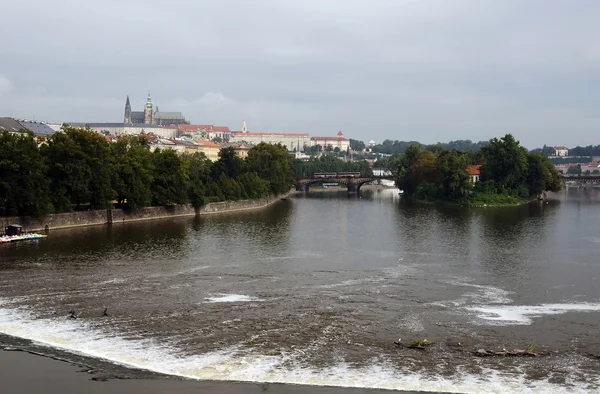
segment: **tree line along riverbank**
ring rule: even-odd
[[[396,154],[389,159],[387,166],[396,178],[396,185],[403,190],[406,197],[418,201],[434,203],[448,203],[473,206],[487,206],[516,205],[528,202],[536,198],[546,191],[559,191],[562,185],[559,174],[549,159],[541,153],[529,153],[512,135],[508,134],[499,139],[495,138],[476,152],[464,152],[444,150],[426,150],[417,145],[409,146],[403,154]],[[474,165],[479,173],[479,179],[475,182],[466,169]]]
[[[90,130],[64,126],[62,132],[57,132],[39,145],[31,133],[0,133],[0,216],[27,216],[39,218],[49,214],[85,210],[103,210],[113,207],[134,210],[151,206],[173,206],[189,204],[196,209],[213,202],[263,199],[270,195],[280,195],[289,191],[294,182],[293,161],[284,146],[262,143],[250,149],[246,159],[239,158],[232,148],[221,149],[218,161],[212,162],[200,153],[178,155],[175,151],[169,149],[150,151],[148,139],[144,136],[124,136],[114,143],[108,142],[105,137]]]
[[[209,161],[203,153],[184,154],[180,155],[169,149],[150,151],[149,136],[122,136],[114,143],[108,142],[104,136],[84,128],[76,128],[64,125],[61,131],[40,142],[24,130],[20,133],[0,132],[0,216],[28,216],[39,219],[46,215],[85,210],[103,210],[113,208],[135,210],[146,207],[174,206],[189,204],[196,209],[215,202],[247,200],[257,200],[288,192],[293,185],[295,176],[311,176],[316,171],[359,171],[365,175],[373,174],[366,161],[344,162],[332,156],[325,156],[305,162],[294,160],[284,146],[261,143],[250,149],[245,159],[237,156],[233,148],[222,148],[216,162]]]

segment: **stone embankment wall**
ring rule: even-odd
[[[119,209],[83,211],[49,215],[38,220],[28,217],[0,217],[0,233],[7,224],[19,224],[27,231],[43,231],[47,228],[54,229],[106,224],[111,223],[115,224],[136,221],[204,215],[243,211],[263,208],[288,196],[289,194],[279,196],[270,196],[266,198],[254,200],[228,201],[208,204],[196,210],[190,205],[186,205],[166,207],[148,207],[133,211]]]

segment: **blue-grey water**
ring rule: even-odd
[[[128,365],[191,378],[465,392],[598,392],[600,385],[600,361],[592,356],[600,354],[600,286],[600,191],[591,189],[570,189],[551,196],[551,201],[513,208],[461,208],[403,204],[396,190],[364,190],[361,198],[333,192],[298,195],[260,211],[196,218],[167,220],[53,231],[46,240],[0,245],[0,333],[31,339],[43,344]],[[537,357],[476,357],[474,350],[523,349],[536,344]],[[403,344],[422,337],[435,342],[427,350],[415,350],[393,345],[400,337]],[[72,309],[81,316],[74,320],[65,318]]]

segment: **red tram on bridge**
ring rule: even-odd
[[[346,177],[357,178],[361,177],[360,172],[339,172],[341,173],[333,172],[328,172],[326,173],[314,173],[313,178],[319,179],[322,178],[324,179],[329,178],[344,178]]]

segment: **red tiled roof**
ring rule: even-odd
[[[469,165],[468,167],[467,165],[466,172],[470,175],[480,175],[480,169],[481,165]]]
[[[343,134],[341,130],[339,130],[337,134],[337,136],[343,137]]]
[[[201,145],[209,147],[219,147],[221,146],[211,141],[205,140],[195,140],[195,142]]]
[[[317,140],[334,141],[348,141],[348,139],[344,137],[340,137],[338,136],[336,137],[311,137],[311,140]]]
[[[243,135],[250,136],[279,136],[300,137],[309,137],[308,133],[288,133],[266,132],[238,132],[240,131],[231,133],[235,136],[245,136]]]
[[[214,132],[212,131],[221,132],[225,132],[230,131],[229,127],[225,126],[204,125],[198,124],[180,124],[182,125],[166,126],[164,127],[168,128],[172,128],[177,129],[183,131],[191,131],[204,130],[208,132]]]
[[[554,146],[553,149],[558,150],[567,150],[569,149],[563,146]]]

